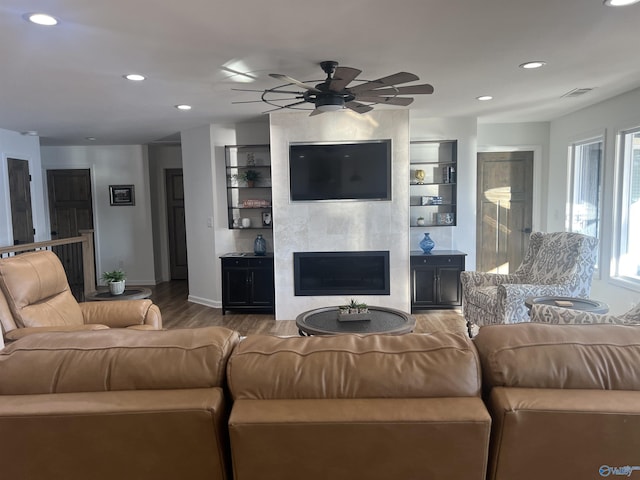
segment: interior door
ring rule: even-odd
[[[533,151],[522,151],[520,152],[500,152],[478,153],[477,198],[477,270],[482,272],[511,273],[518,268],[527,249],[532,222],[533,182]]]
[[[79,235],[79,230],[86,229],[93,229],[92,195],[90,169],[69,169],[65,170],[47,170],[47,178],[51,231],[51,239],[74,237]]]
[[[183,173],[182,169],[167,169],[165,175],[166,182],[167,218],[169,242],[170,274],[172,280],[184,280],[188,278],[188,270],[185,217],[183,180]]]
[[[33,228],[31,196],[30,185],[31,177],[29,173],[29,164],[27,160],[23,160],[11,158],[7,158],[11,214],[14,245],[22,244],[33,243],[35,232]]]

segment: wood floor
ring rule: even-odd
[[[212,326],[223,326],[238,331],[241,335],[258,334],[287,335],[298,335],[294,319],[276,321],[273,314],[260,314],[228,313],[223,316],[221,309],[204,306],[187,301],[188,293],[188,286],[187,281],[172,281],[162,283],[151,287],[152,293],[151,299],[159,306],[162,314],[163,325],[166,329]],[[435,310],[424,313],[414,314],[416,321],[415,333],[428,333],[438,331],[445,331],[466,334],[465,323],[461,314],[458,310]]]

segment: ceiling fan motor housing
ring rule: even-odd
[[[332,109],[331,107],[343,108],[345,103],[345,99],[340,95],[332,93],[321,94],[316,94],[315,105],[317,109],[323,107],[327,109]]]

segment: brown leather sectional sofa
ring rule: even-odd
[[[234,479],[238,480],[337,479],[499,479],[590,479],[640,476],[640,353],[640,328],[627,326],[515,324],[483,327],[475,340],[451,334],[387,336],[275,337],[255,335],[241,340],[236,332],[219,327],[151,332],[124,330],[33,334],[19,340],[0,351],[0,451],[2,479]]]

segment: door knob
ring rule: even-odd
[[[522,232],[528,234],[530,234],[532,231],[532,229],[528,227],[523,229],[522,228]]]

